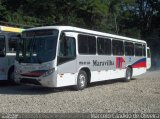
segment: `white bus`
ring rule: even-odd
[[[8,80],[12,82],[14,81],[13,75],[14,73],[14,62],[16,54],[16,50],[17,46],[16,44],[18,39],[17,35],[21,33],[23,29],[19,28],[4,26],[0,26],[0,80]]]
[[[76,90],[80,90],[84,89],[87,85],[89,83],[107,80],[120,78],[124,78],[125,81],[130,81],[132,76],[136,76],[142,74],[146,72],[149,63],[147,59],[147,45],[145,41],[110,34],[68,26],[47,26],[43,27],[32,28],[22,32],[22,39],[19,45],[17,52],[15,64],[15,81],[18,83],[39,85],[47,87],[55,87],[70,86],[74,86]]]

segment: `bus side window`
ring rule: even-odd
[[[117,40],[112,40],[112,49],[113,55],[122,55],[120,56],[124,55],[124,48],[123,41]]]
[[[143,44],[143,56],[146,56],[146,46],[147,45]]]
[[[80,34],[78,36],[78,50],[80,54],[91,55],[95,55],[96,53],[96,37],[94,36]]]
[[[76,55],[76,47],[75,38],[73,37],[63,37],[60,41],[59,51],[58,60],[58,64],[64,63],[65,62],[75,59]]]
[[[97,50],[99,55],[111,55],[111,39],[106,38],[102,38],[98,37],[97,40]]]
[[[151,54],[150,49],[147,49],[147,58],[151,58]]]
[[[135,56],[142,56],[142,44],[139,44],[135,43]]]
[[[125,45],[125,55],[128,56],[134,56],[134,44],[131,42],[126,42],[124,43]]]
[[[8,42],[9,46],[9,52],[13,53],[14,52],[15,53],[17,49],[17,43],[19,39],[18,37],[11,37]]]

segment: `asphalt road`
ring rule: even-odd
[[[122,82],[121,79],[96,83],[91,84],[89,87],[84,90],[80,91],[74,91],[71,87],[57,88],[46,88],[37,86],[15,85],[11,85],[4,81],[0,81],[0,112],[3,113],[108,113],[112,112],[117,113],[115,112],[136,113],[160,113],[160,70],[155,71],[149,71],[145,74],[137,77],[129,82]]]

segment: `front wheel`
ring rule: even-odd
[[[127,67],[126,72],[126,76],[124,80],[125,82],[129,82],[132,78],[132,69],[129,67]]]
[[[84,90],[82,89],[86,88],[87,84],[87,75],[85,71],[81,70],[80,71],[77,78],[77,84],[74,88],[76,89],[74,90]]]

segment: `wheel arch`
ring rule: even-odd
[[[86,72],[87,76],[87,83],[88,85],[91,81],[91,72],[89,68],[87,67],[81,67],[79,70],[79,71],[82,70]]]
[[[128,65],[127,67],[128,69],[128,67],[131,68],[131,71],[133,77],[133,69],[132,65]]]
[[[9,81],[9,75],[11,71],[14,71],[14,65],[13,65],[8,69],[7,78]]]

